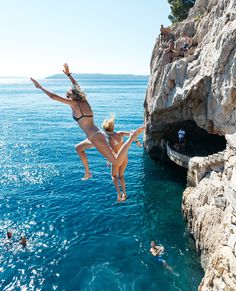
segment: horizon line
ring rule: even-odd
[[[143,74],[127,73],[72,73],[75,75],[119,75],[126,75],[139,76],[143,76],[147,77],[151,74]],[[0,75],[0,78],[26,78],[26,79],[31,77],[32,76],[15,75]],[[54,74],[48,75],[40,78],[45,79],[53,76],[64,75],[64,73],[56,73]]]

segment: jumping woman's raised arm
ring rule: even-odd
[[[86,99],[87,99],[87,97],[85,93],[86,92],[83,92],[80,86],[77,81],[73,78],[72,74],[69,69],[69,66],[66,62],[63,66],[64,68],[63,72],[65,73],[63,74],[66,74],[72,83],[74,87],[72,90],[72,92],[74,88],[77,92],[77,93],[81,98]]]
[[[61,97],[51,92],[46,89],[35,80],[36,79],[30,78],[33,83],[34,83],[35,87],[41,90],[52,99],[66,104],[71,105],[73,101],[72,100]]]
[[[66,63],[63,65],[64,69],[63,71],[65,75],[67,75],[70,80],[71,81],[73,85],[78,85],[77,81],[73,78],[72,74],[69,69],[69,65]]]

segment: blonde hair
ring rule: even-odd
[[[102,126],[105,131],[112,132],[114,131],[114,124],[115,118],[113,112],[112,114],[111,112],[110,117],[109,119],[105,119],[103,122]]]
[[[73,87],[68,90],[66,94],[67,98],[70,98],[75,101],[78,101],[82,99],[86,99],[86,95],[81,89],[79,85],[75,84]]]

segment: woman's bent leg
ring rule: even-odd
[[[78,154],[80,157],[85,169],[85,174],[82,180],[86,180],[92,177],[92,175],[89,169],[88,160],[85,151],[87,149],[92,148],[95,146],[87,139],[76,145],[76,150]]]
[[[121,200],[121,193],[119,185],[118,174],[118,172],[117,167],[113,166],[112,167],[111,172],[112,180],[115,186],[117,193],[117,201],[120,202]]]
[[[115,152],[112,150],[107,141],[105,135],[101,132],[100,132],[94,136],[91,140],[92,143],[103,156],[113,165],[118,165]]]
[[[91,139],[91,141],[101,154],[110,162],[115,166],[119,166],[127,156],[128,150],[133,141],[137,139],[137,136],[143,132],[144,128],[145,127],[141,127],[132,132],[128,140],[127,140],[119,151],[117,155],[115,155],[113,151],[107,142],[105,135],[103,133],[99,133]]]
[[[132,132],[128,140],[126,141],[117,154],[117,163],[120,164],[126,159],[128,152],[128,150],[133,141],[135,141],[137,139],[138,135],[142,133],[144,129],[144,126],[141,127],[133,131]]]

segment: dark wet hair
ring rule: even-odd
[[[13,235],[12,232],[8,231],[7,232],[7,238],[10,239],[11,239]]]

